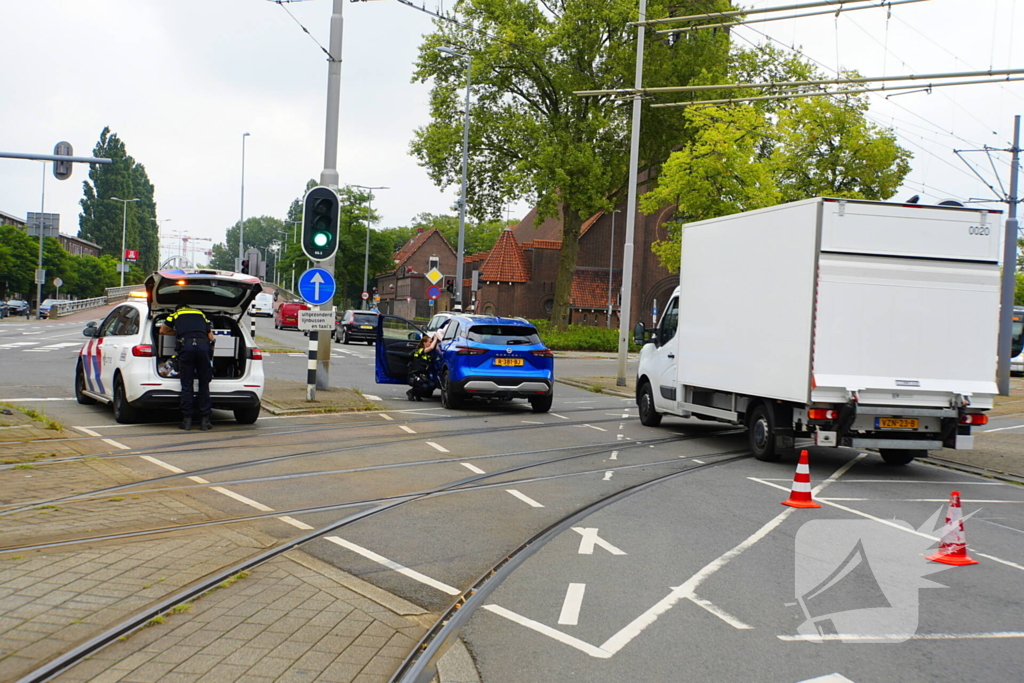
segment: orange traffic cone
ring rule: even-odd
[[[960,492],[952,491],[949,506],[945,520],[944,531],[938,551],[934,554],[927,557],[928,560],[946,564],[959,566],[977,564],[979,563],[967,554],[964,526],[961,509]]]
[[[811,492],[808,454],[808,450],[801,450],[800,457],[797,467],[789,499],[780,504],[798,508],[820,508],[821,506],[813,501]]]

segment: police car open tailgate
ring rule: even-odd
[[[222,313],[239,318],[247,311],[251,302],[262,290],[259,278],[232,272],[208,269],[188,270],[177,270],[155,271],[145,282],[147,297],[151,315],[158,313],[169,313],[182,304],[193,306],[207,313]]]

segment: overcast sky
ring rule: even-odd
[[[71,142],[77,155],[89,155],[103,126],[110,126],[125,142],[131,155],[145,165],[154,184],[165,245],[174,232],[223,241],[225,229],[239,219],[242,134],[246,131],[245,214],[284,217],[290,203],[322,169],[327,64],[323,53],[281,6],[266,0],[34,0],[3,3],[0,14],[4,34],[0,89],[0,151],[49,153],[59,139]],[[417,46],[432,26],[429,16],[392,0],[346,3],[339,162],[341,183],[390,186],[376,194],[375,207],[382,215],[381,226],[406,225],[417,212],[450,212],[458,187],[438,190],[407,152],[413,129],[428,122],[428,86],[409,83]],[[885,9],[874,9],[833,16],[772,22],[735,30],[736,40],[745,45],[766,41],[759,31],[800,50],[826,70],[855,69],[866,76],[970,71],[1024,67],[1024,47],[1014,52],[1011,35],[1024,35],[1024,6],[1016,12],[1013,0],[933,0]],[[912,170],[897,199],[920,193],[924,201],[992,196],[992,192],[953,154],[954,149],[1010,146],[1014,113],[1024,113],[1024,82],[945,88],[894,97],[872,96],[871,120],[896,130],[900,143],[913,152]],[[20,216],[40,209],[42,163],[0,158],[0,211]],[[75,234],[86,166],[76,165],[72,179],[60,182],[46,171],[46,212],[60,212],[62,232]],[[331,0],[310,0],[285,5],[321,44],[327,45]],[[971,155],[988,181],[997,182],[987,158]],[[999,155],[995,167],[1006,181],[1009,155]],[[794,4],[793,0],[758,0],[752,7]]]

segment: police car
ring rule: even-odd
[[[262,287],[257,277],[223,271],[203,269],[199,270],[170,270],[154,272],[145,282],[145,291],[133,292],[127,301],[117,306],[101,322],[91,321],[82,333],[90,338],[79,352],[75,376],[75,395],[80,404],[107,403],[112,405],[116,422],[131,423],[139,419],[142,411],[157,409],[178,409],[180,385],[175,362],[174,336],[159,335],[160,324],[178,305],[185,304],[203,311],[211,322],[215,336],[213,359],[213,378],[210,385],[213,409],[233,410],[237,423],[252,424],[258,419],[265,384],[262,355],[240,319]]]

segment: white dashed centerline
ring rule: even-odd
[[[409,427],[405,425],[399,425],[400,428],[406,432],[411,434],[415,434],[416,432],[412,429]]]
[[[425,442],[432,447],[440,452],[445,453],[449,453],[450,451],[437,443],[430,441]]]
[[[513,489],[507,489],[506,491],[515,497],[521,500],[526,503],[532,507],[537,508],[542,508],[546,506],[523,494],[517,490]]]
[[[432,587],[449,595],[460,595],[459,590],[386,558],[374,552],[336,536],[332,536],[325,539],[358,554],[416,581]]]
[[[476,474],[485,474],[485,471],[474,465],[470,463],[464,462],[460,464]]]

